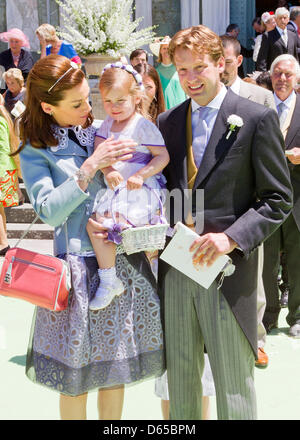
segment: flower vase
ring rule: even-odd
[[[97,54],[91,54],[83,56],[84,60],[84,65],[87,77],[89,81],[91,90],[90,95],[91,99],[92,111],[95,119],[104,120],[106,116],[102,103],[101,95],[100,94],[98,84],[99,86],[99,79],[104,68],[106,64],[114,62],[120,60],[107,55]]]

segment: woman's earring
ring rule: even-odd
[[[49,114],[52,118],[53,115],[53,112],[52,110]]]

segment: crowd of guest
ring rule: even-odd
[[[177,273],[158,268],[158,254],[147,255],[155,280],[149,283],[150,300],[157,304],[156,288],[168,291],[160,299],[168,304],[161,309],[166,313],[167,372],[156,381],[156,393],[162,400],[163,418],[209,418],[209,396],[216,394],[219,418],[256,418],[252,379],[254,366],[265,369],[270,361],[265,351],[266,335],[276,328],[281,307],[288,307],[287,321],[290,337],[300,338],[300,281],[298,277],[297,263],[300,251],[300,179],[298,167],[300,163],[300,98],[296,90],[300,77],[299,57],[300,49],[300,6],[291,8],[287,2],[279,2],[276,12],[266,11],[251,22],[256,34],[254,48],[244,48],[239,41],[239,24],[230,24],[220,38],[202,25],[181,31],[172,38],[166,36],[156,39],[149,47],[154,57],[154,66],[149,63],[149,53],[140,47],[130,54],[129,61],[135,72],[121,63],[127,80],[122,83],[125,99],[132,113],[123,121],[111,112],[111,132],[95,134],[91,126],[91,109],[86,96],[86,81],[75,71],[74,62],[81,73],[82,62],[71,43],[59,39],[53,26],[44,23],[35,31],[41,47],[40,60],[34,65],[28,40],[20,29],[12,29],[0,35],[0,39],[8,43],[9,48],[0,54],[0,63],[4,68],[3,78],[6,85],[0,104],[2,162],[0,184],[9,178],[11,192],[0,202],[0,255],[5,255],[9,247],[6,234],[4,207],[17,205],[21,199],[18,178],[22,178],[17,156],[10,156],[18,139],[13,131],[14,110],[19,102],[28,104],[25,114],[27,119],[20,117],[22,147],[20,152],[23,163],[30,164],[31,156],[48,177],[46,193],[51,195],[56,186],[64,185],[57,170],[65,172],[64,166],[49,156],[58,148],[79,151],[80,161],[73,189],[74,205],[63,204],[64,197],[60,193],[50,207],[65,210],[71,218],[70,226],[75,228],[83,242],[87,239],[72,216],[84,198],[97,170],[90,174],[91,164],[88,156],[93,136],[100,137],[104,147],[102,154],[96,147],[92,156],[107,179],[108,168],[117,161],[117,148],[127,159],[134,145],[111,140],[110,135],[122,134],[128,121],[133,122],[139,107],[154,125],[160,143],[163,136],[166,145],[154,144],[156,148],[167,147],[170,161],[164,173],[169,190],[184,182],[187,188],[192,189],[201,183],[211,198],[204,201],[210,217],[208,229],[204,231],[205,243],[193,242],[194,250],[204,249],[212,262],[220,254],[229,254],[237,268],[235,286],[244,280],[250,290],[238,294],[229,281],[224,280],[224,304],[218,295],[220,286],[211,288],[211,304],[193,292],[188,308],[181,299],[181,289],[196,292],[194,285]],[[62,107],[78,93],[80,106],[85,106],[87,140],[77,133],[64,132],[64,139],[58,129],[53,137],[43,137],[59,143],[41,159],[39,150],[46,146],[26,124],[34,107],[34,86],[41,95],[38,118],[50,129],[53,123],[62,131],[68,126],[78,126],[75,113],[65,116],[55,100],[51,101],[53,87],[62,92],[58,101]],[[241,145],[234,145],[239,132],[227,135],[225,143],[233,142],[232,151],[224,151],[219,158],[207,158],[205,152],[216,139],[215,125],[221,130],[220,114],[224,105],[233,110],[238,107],[249,124],[248,135],[244,135],[245,157],[241,160]],[[117,257],[127,293],[138,278],[146,285],[150,280],[146,261]],[[231,365],[230,353],[235,356],[237,369],[226,373],[234,382],[239,374],[245,380],[236,393],[234,406],[242,406],[239,395],[246,395],[245,412],[230,408],[228,388],[222,395],[222,379],[227,363]],[[121,384],[109,383],[108,395],[99,391],[103,414],[116,419],[121,413],[124,380]],[[70,396],[80,397],[78,418],[84,418],[87,388],[76,394],[73,388],[61,394],[61,418],[74,418],[76,400],[69,401]],[[231,167],[229,158],[243,169],[244,176],[231,174],[233,192],[240,185],[246,201],[229,200],[230,195],[224,194],[226,174]],[[95,279],[96,264],[87,261],[91,254],[74,251],[70,259],[75,275],[82,271]],[[201,313],[216,311],[218,306],[228,319],[228,329],[213,329]],[[112,87],[112,96],[107,85],[100,90],[107,109],[112,106],[122,107],[117,81]],[[32,202],[36,204],[39,195],[28,166],[24,171]],[[246,76],[243,67],[244,58],[254,59],[255,70]],[[202,382],[190,383],[187,374],[189,362],[200,380],[203,370]],[[177,321],[186,329],[182,340],[170,331]],[[225,335],[237,335],[236,353],[231,352]],[[204,388],[200,399],[186,403],[196,387]],[[37,209],[45,221],[54,221],[42,203]],[[157,163],[159,154],[145,138],[142,145],[150,150]],[[205,346],[208,353],[198,362],[193,353]],[[155,353],[161,356],[161,343],[157,327]],[[118,401],[118,411],[105,412],[104,407]],[[163,371],[157,357],[153,370],[157,377]],[[112,65],[105,76],[115,78],[118,66]],[[92,223],[88,218],[89,203],[84,199],[84,221]],[[186,155],[175,146],[178,141],[187,144]],[[184,354],[180,360],[174,353],[177,342]],[[95,286],[93,280],[85,293],[89,298]],[[40,310],[40,322],[49,320],[47,313]],[[249,260],[248,265],[242,261],[239,252],[243,252]],[[102,311],[93,315],[95,322],[101,321]],[[200,327],[203,333],[200,343],[195,336]],[[213,168],[220,161],[224,175]],[[49,102],[41,101],[45,91],[50,95]],[[106,239],[102,229],[91,232]],[[171,291],[177,295],[178,304],[172,303]],[[25,148],[25,134],[33,142]],[[53,66],[57,62],[61,70],[58,76]],[[73,84],[68,84],[65,75],[72,75]],[[168,362],[176,367],[168,375]],[[74,63],[67,64],[59,55],[66,57]],[[207,96],[206,101],[199,91],[203,87]],[[227,344],[228,353],[223,353],[222,344]],[[132,344],[135,337],[143,339],[142,335],[132,334]],[[137,81],[136,72],[141,76],[142,84]],[[184,337],[191,338],[184,348]],[[124,299],[126,307],[133,298]],[[179,389],[182,384],[186,386],[183,394]],[[85,324],[89,320],[86,307]],[[248,112],[246,99],[251,101]],[[46,73],[47,61],[51,69]],[[215,337],[217,348],[212,348]],[[63,245],[61,254],[66,255]],[[213,202],[212,197],[221,198]]]

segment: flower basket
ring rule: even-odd
[[[152,225],[150,220],[148,225],[138,227],[133,225],[121,232],[122,238],[122,243],[117,246],[117,254],[124,253],[128,255],[144,251],[152,251],[165,248],[166,235],[169,225],[162,220],[163,216],[163,208],[162,201],[155,190],[153,191],[159,202],[160,216],[160,222],[162,223]],[[127,188],[123,186],[118,188],[112,198],[111,205],[112,206],[114,200],[122,189]],[[116,220],[113,211],[111,209],[113,222],[116,223]],[[145,184],[143,185],[149,189],[152,189]]]
[[[156,225],[149,225],[141,227],[134,227],[126,229],[122,233],[122,244],[125,251],[127,255],[143,251],[151,251],[163,249],[165,245],[166,238],[166,234],[169,224],[158,224]]]

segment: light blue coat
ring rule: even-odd
[[[21,167],[24,183],[33,207],[43,222],[55,227],[54,242],[54,256],[66,252],[66,241],[63,223],[67,220],[67,228],[69,252],[80,254],[93,250],[86,229],[87,220],[93,212],[94,200],[97,193],[101,188],[106,188],[102,174],[99,170],[90,184],[86,192],[82,191],[73,177],[76,171],[93,151],[93,144],[87,145],[88,154],[73,141],[68,139],[66,148],[34,148],[27,144],[20,154]]]

